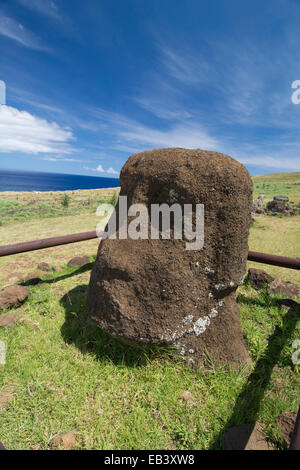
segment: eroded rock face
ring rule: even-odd
[[[108,333],[131,342],[140,343],[170,343],[176,346],[184,358],[191,363],[203,362],[208,354],[219,363],[229,363],[246,362],[248,355],[242,337],[238,310],[235,299],[235,290],[242,281],[245,272],[248,249],[248,235],[251,218],[252,200],[252,182],[246,169],[232,158],[215,152],[174,148],[176,149],[156,149],[131,156],[122,169],[120,177],[121,185],[120,195],[128,195],[128,204],[143,203],[150,209],[150,204],[172,203],[187,204],[204,204],[204,247],[200,250],[186,250],[185,240],[174,239],[171,232],[171,240],[117,239],[121,227],[117,225],[116,239],[106,239],[101,242],[91,276],[87,299],[87,306],[90,318]]]

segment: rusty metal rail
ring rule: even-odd
[[[85,232],[49,238],[1,246],[0,247],[0,257],[5,256],[48,248],[72,243],[84,241],[97,238],[97,234],[95,230],[89,232]],[[299,270],[300,268],[300,259],[280,256],[275,255],[249,251],[248,254],[248,260],[256,262]]]

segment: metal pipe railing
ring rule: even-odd
[[[19,243],[2,246],[0,246],[0,257],[5,256],[48,248],[87,240],[98,238],[96,231],[89,231],[91,232],[86,232],[67,235]],[[248,253],[248,260],[256,262],[299,270],[300,268],[300,259],[281,256],[250,251]]]

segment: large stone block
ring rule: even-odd
[[[171,239],[118,239],[120,227],[117,223],[116,239],[106,239],[101,242],[91,276],[87,298],[87,306],[90,318],[107,332],[124,340],[137,343],[170,343],[176,346],[184,358],[191,363],[203,362],[209,356],[219,363],[244,363],[248,357],[241,330],[238,310],[235,298],[235,292],[245,273],[248,248],[248,238],[252,205],[252,181],[245,167],[230,157],[216,152],[175,148],[171,149],[156,149],[131,156],[123,167],[120,175],[121,187],[120,195],[128,196],[128,206],[137,203],[145,204],[150,212],[151,204],[192,204],[195,212],[196,204],[204,204],[204,247],[199,250],[186,250],[186,240],[174,239],[171,228]],[[193,228],[195,229],[195,213],[193,213]],[[134,217],[128,217],[129,223]]]

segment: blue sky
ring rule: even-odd
[[[292,102],[292,83],[300,79],[300,0],[184,0],[84,0],[0,0],[0,79],[6,82],[6,106],[0,106],[0,167],[5,168],[117,177],[122,166],[130,155],[136,152],[157,147],[180,147],[216,150],[230,155],[246,165],[251,174],[300,170],[300,105]]]

